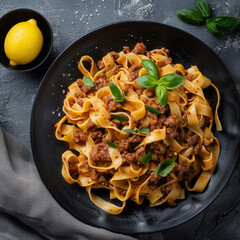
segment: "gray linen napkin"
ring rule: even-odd
[[[22,144],[0,127],[0,212],[1,210],[0,219],[0,239],[38,239],[41,237],[36,237],[33,230],[28,231],[20,227],[21,222],[27,225],[48,239],[79,239],[83,240],[94,239],[114,240],[116,239],[127,240],[136,239],[131,237],[115,233],[99,228],[92,227],[79,221],[62,208],[55,200],[48,191],[41,180],[33,160],[32,155]],[[9,226],[12,216],[13,216],[19,220],[18,226],[13,229]],[[2,228],[6,228],[6,232],[3,232]]]

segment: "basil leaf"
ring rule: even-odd
[[[168,97],[167,90],[165,87],[161,86],[157,86],[155,89],[157,98],[160,105],[164,107],[165,107],[168,101]]]
[[[185,78],[177,74],[171,73],[172,74],[167,74],[163,76],[159,79],[159,83],[167,89],[174,89],[181,86],[182,84],[185,80]]]
[[[94,82],[89,78],[85,76],[84,75],[83,80],[84,85],[91,87],[94,87]]]
[[[151,76],[147,74],[141,76],[137,79],[136,83],[140,86],[146,88],[154,88],[157,84],[156,79]]]
[[[139,130],[140,133],[145,134],[146,134],[150,132],[150,129],[147,127],[141,127]]]
[[[121,102],[123,102],[125,97],[125,93],[123,92],[120,97],[115,98],[114,101]]]
[[[145,108],[151,113],[158,115],[162,114],[161,113],[160,111],[152,107],[145,105]]]
[[[221,38],[223,38],[223,34],[218,30],[215,22],[214,22],[210,19],[209,18],[206,22],[206,25],[210,33],[211,33],[215,36]]]
[[[147,164],[151,158],[152,153],[150,152],[149,152],[139,160],[144,164]]]
[[[147,71],[148,71],[149,75],[156,79],[158,79],[159,73],[158,68],[154,62],[150,60],[146,59],[144,59],[140,62],[142,62],[142,64]]]
[[[119,121],[123,122],[128,120],[128,119],[122,116],[118,115],[111,115],[113,118]]]
[[[177,13],[178,18],[184,22],[186,23],[193,24],[198,24],[204,21],[203,16],[202,16],[200,11],[198,10],[187,8],[182,10],[179,10]]]
[[[109,146],[113,148],[118,148],[119,146],[114,143],[110,141],[106,141]]]
[[[156,175],[160,175],[162,177],[166,177],[172,170],[174,166],[175,160],[175,158],[171,158],[173,159],[170,159],[160,163],[159,166],[155,169],[155,173]]]
[[[123,132],[128,133],[134,133],[136,132],[132,129],[124,129]]]
[[[211,14],[210,12],[210,8],[208,2],[205,0],[196,0],[195,3],[196,10],[197,8],[201,13],[204,18],[209,18]]]
[[[120,91],[118,87],[111,81],[110,80],[109,85],[112,95],[116,97],[120,97],[121,92]]]
[[[234,29],[239,23],[240,20],[238,18],[232,17],[217,17],[213,19],[213,22],[215,22],[217,29],[221,31],[230,31]]]

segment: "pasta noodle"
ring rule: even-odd
[[[205,189],[214,171],[218,160],[220,149],[219,142],[211,131],[214,120],[218,131],[223,130],[218,116],[218,110],[220,102],[220,95],[217,87],[194,66],[186,69],[180,64],[173,64],[168,50],[164,48],[147,51],[144,43],[138,43],[131,52],[129,47],[124,47],[120,53],[110,52],[98,63],[98,68],[91,56],[82,56],[78,64],[79,70],[90,83],[86,84],[81,77],[69,86],[69,90],[64,101],[63,108],[65,115],[56,125],[56,139],[68,142],[68,149],[62,155],[62,175],[67,182],[71,184],[76,183],[85,188],[92,202],[101,209],[111,214],[120,214],[124,208],[127,200],[131,200],[141,205],[145,198],[149,200],[151,208],[167,202],[170,206],[175,206],[175,199],[185,199],[185,190],[201,192]],[[181,86],[167,91],[168,99],[168,104],[164,107],[159,104],[154,88],[143,88],[137,84],[137,78],[149,73],[142,64],[143,59],[152,60],[157,66],[160,77],[173,73],[183,76],[185,80]],[[215,91],[218,99],[214,113],[202,90],[212,86]],[[159,165],[172,159],[174,160],[171,170],[164,176],[157,173]],[[109,191],[109,202],[94,194],[94,189],[101,188]],[[121,99],[117,101],[109,85],[110,80],[114,85]],[[116,199],[120,201],[120,205],[113,204],[110,199]],[[149,155],[150,159],[143,164],[143,157]],[[89,70],[85,67],[86,63],[90,64]],[[151,109],[156,109],[158,114],[153,113]]]

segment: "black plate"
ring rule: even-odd
[[[37,167],[44,182],[51,193],[60,205],[81,221],[91,225],[108,229],[116,232],[127,233],[138,233],[159,231],[179,224],[191,218],[205,208],[220,192],[230,176],[237,157],[237,141],[235,137],[240,132],[239,119],[239,104],[236,89],[224,65],[210,48],[199,40],[184,31],[162,24],[150,22],[124,22],[107,26],[88,34],[75,42],[62,52],[52,65],[45,76],[40,87],[32,110],[31,129],[31,140],[33,153]],[[96,62],[111,50],[120,51],[122,47],[128,45],[132,46],[137,42],[145,42],[148,49],[165,47],[169,49],[174,63],[182,63],[186,68],[196,64],[202,72],[212,80],[219,88],[222,98],[220,112],[220,116],[223,126],[223,132],[214,132],[221,144],[221,153],[217,167],[206,190],[202,193],[188,193],[186,200],[177,202],[177,207],[173,208],[165,206],[150,208],[147,200],[140,206],[129,201],[124,211],[119,215],[110,215],[99,209],[91,202],[84,188],[80,188],[77,184],[71,185],[64,180],[61,174],[61,155],[67,148],[66,144],[55,139],[54,132],[54,124],[60,119],[59,115],[64,116],[61,110],[65,95],[62,94],[62,90],[67,88],[76,78],[82,76],[77,68],[77,62],[81,56],[87,54],[93,57]]]

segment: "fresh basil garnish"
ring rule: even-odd
[[[154,63],[153,61],[147,59],[143,59],[142,62],[142,64],[147,71],[148,71],[149,75],[156,79],[158,79],[159,75],[158,67]]]
[[[196,9],[200,11],[202,16],[205,18],[209,18],[211,14],[210,12],[210,8],[208,2],[205,0],[196,0],[195,3],[195,5]]]
[[[113,96],[115,97],[117,97],[113,100],[119,102],[123,102],[125,97],[125,93],[123,91],[122,95],[118,87],[111,81],[109,83],[109,87]]]
[[[162,113],[160,111],[152,107],[145,105],[145,108],[151,113],[152,113],[156,115],[160,115]]]
[[[84,75],[83,80],[84,85],[91,87],[94,87],[94,82],[89,78],[85,76]]]
[[[193,9],[189,8],[185,8],[187,9],[179,10],[177,13],[177,17],[181,20],[186,23],[193,24],[198,24],[204,21],[204,19],[200,11],[198,10]]]
[[[123,92],[120,97],[117,97],[113,100],[119,102],[123,102],[125,97],[125,93]]]
[[[154,88],[157,84],[157,83],[156,79],[148,74],[146,74],[141,76],[137,79],[136,83],[140,86],[146,88]]]
[[[167,74],[165,75],[159,79],[154,78],[148,74],[146,74],[139,77],[136,82],[139,86],[147,88],[155,88],[157,99],[161,106],[166,106],[168,100],[167,89],[173,89],[178,87],[182,85],[182,84],[185,80],[185,78],[177,74]],[[155,64],[153,61],[149,60],[147,60],[152,62],[151,65]]]
[[[218,30],[215,22],[210,19],[208,19],[206,23],[207,28],[209,31],[210,32],[215,36],[221,38],[223,37],[223,34]]]
[[[110,80],[109,85],[110,89],[113,96],[115,97],[119,97],[121,94],[121,93],[118,87],[111,81]]]
[[[170,159],[160,163],[158,167],[155,169],[155,173],[156,175],[160,175],[162,177],[166,177],[172,170],[174,166],[175,162],[175,158],[171,158],[173,159]]]
[[[161,106],[165,107],[167,105],[168,99],[167,89],[165,87],[161,86],[157,86],[155,90],[156,91],[156,95],[159,103],[160,103]]]
[[[151,158],[152,153],[150,152],[149,152],[139,160],[144,164],[147,164]]]
[[[118,115],[111,115],[112,117],[113,118],[119,121],[123,122],[128,120],[128,119],[122,116]]]
[[[206,21],[206,25],[208,29],[213,35],[217,37],[222,38],[223,36],[222,32],[225,32],[233,30],[234,28],[238,26],[239,22],[239,18],[225,16],[221,17],[217,17],[213,19],[209,18],[211,17],[211,10],[209,5],[207,1],[205,0],[195,0],[195,4],[196,10],[194,9],[186,8],[188,9],[179,10],[177,13],[178,18],[184,22],[192,24],[202,23],[200,22]]]
[[[167,89],[174,89],[180,87],[185,80],[185,78],[177,74],[171,73],[172,74],[167,74],[163,76],[159,79],[159,83]]]
[[[147,127],[142,127],[139,129],[134,129],[136,130],[130,129],[124,129],[123,132],[128,133],[137,133],[146,134],[150,132],[150,129]]]
[[[215,22],[217,29],[219,29],[219,30],[224,32],[233,30],[239,23],[240,20],[238,18],[232,17],[217,17],[212,20]]]
[[[106,141],[109,146],[113,148],[118,148],[119,146],[114,143],[110,141]]]
[[[134,133],[136,132],[132,129],[124,129],[123,132],[128,133]]]
[[[150,129],[147,127],[142,127],[139,129],[139,133],[144,134],[146,134],[150,132]]]

